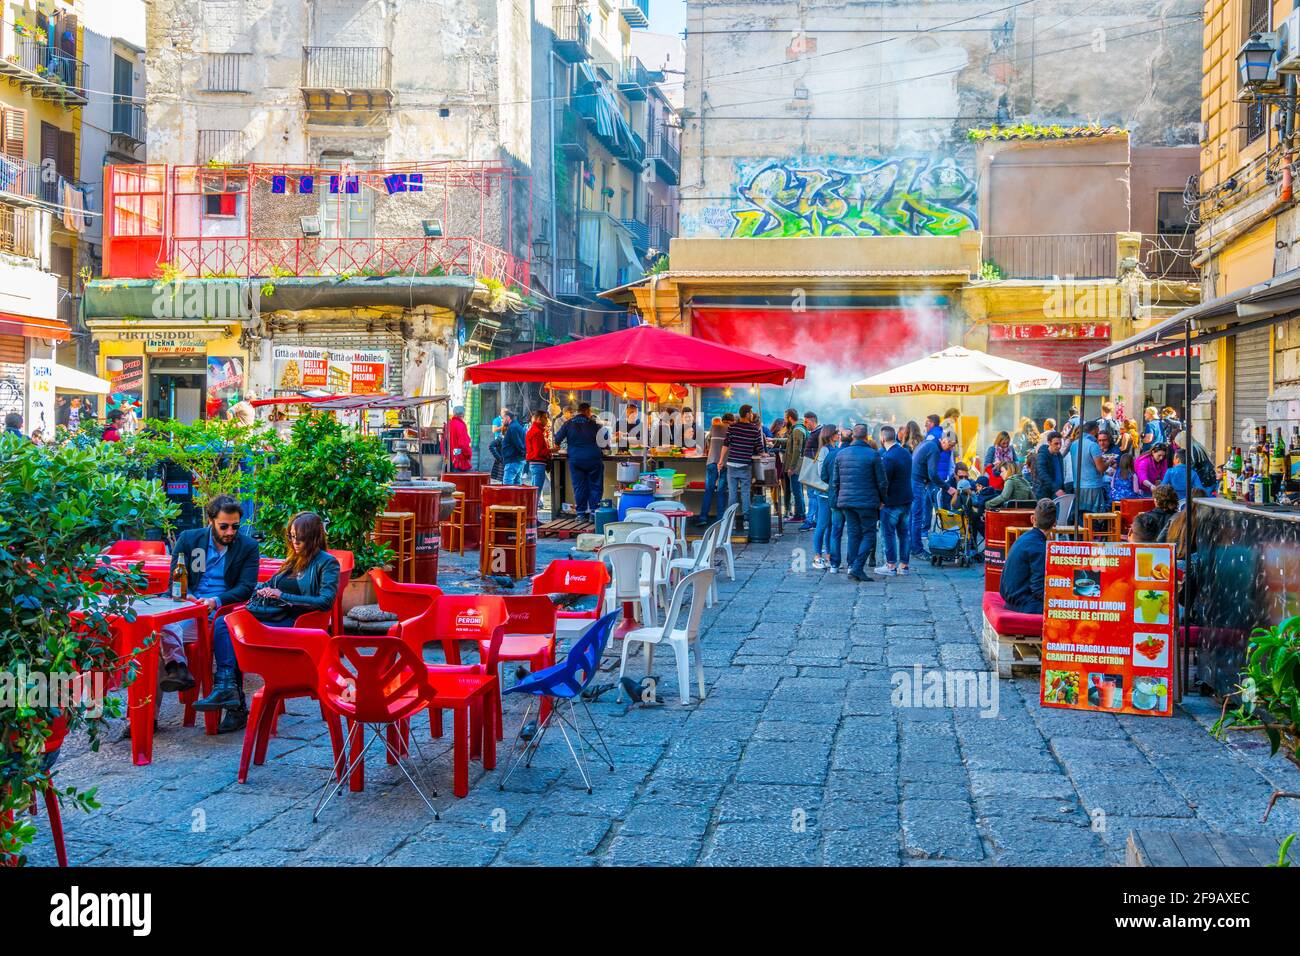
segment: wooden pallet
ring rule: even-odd
[[[538,533],[540,537],[554,537],[562,539],[571,538],[583,533],[592,533],[595,529],[594,521],[581,520],[576,518],[562,518],[550,521],[539,526]]]
[[[982,646],[985,657],[997,670],[999,678],[1006,679],[1011,678],[1016,667],[1028,672],[1037,672],[1041,666],[1041,650],[1042,640],[1040,636],[1029,637],[998,634],[985,616],[983,624]]]
[[[1133,867],[1265,867],[1276,862],[1280,845],[1280,840],[1264,837],[1226,835],[1204,832],[1173,832],[1153,830],[1131,830],[1127,842],[1126,865]]]

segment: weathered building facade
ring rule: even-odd
[[[1040,396],[1024,413],[1060,418],[1080,390],[1077,359],[1104,341],[1145,325],[1197,295],[1182,195],[1195,166],[1200,7],[1193,3],[1116,3],[1084,11],[1060,2],[839,3],[691,3],[688,8],[679,240],[674,241],[668,272],[619,296],[687,322],[695,335],[725,337],[760,350],[794,350],[847,397],[846,382],[948,342],[963,342],[1015,357],[1041,353],[1070,373],[1059,393]],[[1150,383],[1141,372],[1089,383],[1090,394],[1119,394],[1129,411],[1150,398],[1179,398],[1154,362]],[[779,240],[783,257],[777,274],[756,243]],[[744,277],[749,286],[721,288]]]

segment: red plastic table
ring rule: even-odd
[[[688,509],[681,508],[672,511],[662,510],[657,512],[671,521],[682,555],[685,556],[689,554],[686,536],[686,523],[688,519],[695,517],[695,513]]]
[[[110,617],[113,649],[118,656],[123,668],[133,660],[140,666],[137,676],[128,689],[128,713],[134,765],[147,766],[152,760],[154,725],[157,708],[157,690],[160,649],[160,641],[156,639],[144,647],[145,641],[166,625],[190,619],[195,620],[198,632],[195,656],[201,660],[210,660],[211,656],[207,607],[200,602],[189,599],[177,601],[170,598],[154,596],[138,599],[131,604],[137,615],[135,620],[129,622],[119,616]],[[200,686],[187,693],[207,692],[202,685],[210,685],[211,678],[209,673]],[[196,672],[196,682],[201,676]]]

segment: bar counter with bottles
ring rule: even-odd
[[[1228,459],[1219,470],[1218,496],[1229,501],[1251,504],[1300,504],[1300,427],[1293,428],[1290,442],[1284,442],[1282,428],[1277,428],[1275,436],[1270,437],[1265,426],[1255,428],[1255,439],[1249,446],[1235,447]]]

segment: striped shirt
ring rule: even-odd
[[[727,452],[727,461],[729,465],[750,466],[754,455],[762,451],[763,437],[759,426],[755,423],[737,421],[729,427],[726,438]]]

